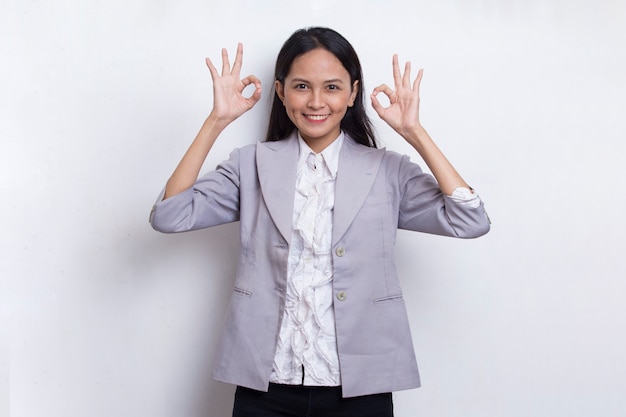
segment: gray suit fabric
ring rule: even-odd
[[[404,156],[390,151],[365,147],[346,136],[339,158],[332,235],[334,308],[343,397],[349,397],[418,387],[420,382],[405,305],[395,266],[394,251],[397,228],[461,238],[475,238],[488,232],[490,224],[482,204],[477,208],[464,207],[442,194],[434,178]],[[154,205],[150,219],[153,229],[168,233],[188,231],[240,220],[241,250],[232,296],[227,311],[213,370],[213,377],[218,380],[263,391],[268,388],[285,296],[288,251],[291,240],[296,171],[299,149],[296,134],[282,141],[258,143],[234,150],[228,159],[214,170],[199,178],[193,187]]]

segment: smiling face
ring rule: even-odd
[[[276,91],[279,97],[283,102],[288,116],[298,130],[303,139],[313,151],[320,152],[340,135],[341,122],[348,108],[353,105],[358,89],[358,81],[351,83],[349,74],[339,60],[330,52],[321,48],[316,48],[296,58],[293,62],[283,83],[276,81]]]

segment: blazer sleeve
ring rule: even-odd
[[[240,149],[235,149],[230,155],[229,159],[219,164],[215,170],[209,172],[198,179],[193,186],[182,192],[163,201],[164,190],[162,191],[152,209],[150,216],[150,223],[155,230],[166,233],[174,233],[200,229],[231,222],[239,220],[240,184]]]
[[[490,228],[490,221],[486,213],[482,199],[479,207],[473,208],[458,203],[441,191],[437,182],[433,176],[424,172],[417,164],[410,162],[409,156],[403,155],[399,165],[398,180],[400,197],[398,225],[399,229],[405,229],[440,235],[462,238],[475,238],[486,234]]]

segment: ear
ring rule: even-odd
[[[352,86],[352,89],[349,102],[348,107],[352,107],[357,96],[359,89],[359,80],[355,80]]]
[[[281,81],[277,80],[275,82],[275,89],[276,93],[280,100],[284,102],[285,97],[284,90],[284,85]]]

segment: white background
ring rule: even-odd
[[[211,381],[209,372],[238,254],[238,224],[174,236],[155,233],[146,222],[151,205],[211,108],[211,82],[203,57],[219,62],[221,46],[234,53],[237,41],[245,43],[244,74],[253,73],[262,79],[266,94],[259,105],[228,128],[207,160],[207,170],[226,157],[232,148],[264,138],[274,59],[283,41],[298,27],[328,25],[345,34],[361,55],[367,91],[382,82],[391,83],[391,55],[396,52],[425,70],[422,86],[422,121],[455,166],[485,200],[493,225],[489,235],[469,242],[400,231],[398,257],[424,387],[395,394],[396,415],[425,417],[624,416],[626,384],[625,170],[626,94],[626,3],[620,0],[496,0],[230,1],[67,0],[63,1],[3,0],[0,7],[0,183],[2,192],[0,242],[0,416],[23,417],[230,416],[234,387]],[[376,122],[383,145],[421,159],[382,123]]]

